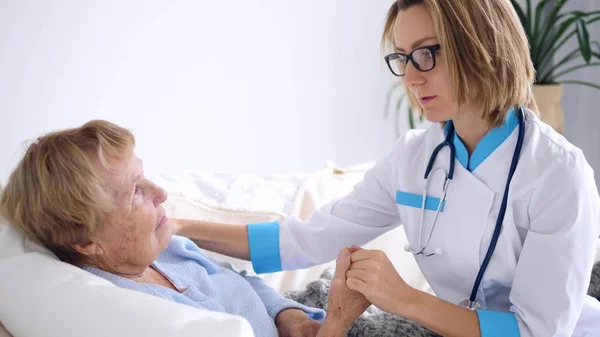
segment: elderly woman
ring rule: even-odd
[[[169,221],[161,204],[168,198],[166,192],[144,177],[142,162],[134,153],[134,136],[125,129],[105,121],[92,121],[80,127],[52,133],[39,138],[31,145],[11,176],[1,197],[0,214],[13,226],[35,241],[47,247],[63,261],[78,266],[119,286],[143,292],[195,307],[242,316],[250,322],[256,337],[285,336],[345,336],[352,322],[370,305],[362,295],[348,290],[345,286],[345,273],[350,265],[350,250],[341,251],[328,302],[328,314],[321,326],[324,315],[323,310],[307,307],[285,298],[269,287],[259,277],[253,277],[213,261],[189,239],[171,234]]]

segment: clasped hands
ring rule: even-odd
[[[407,284],[397,272],[388,257],[380,250],[366,250],[356,246],[343,248],[337,257],[335,274],[330,285],[326,318],[323,326],[299,329],[282,329],[285,324],[277,325],[280,329],[280,336],[313,336],[317,331],[317,337],[330,337],[345,336],[355,320],[372,304],[383,310],[396,315],[402,315],[403,309],[407,307],[414,289]],[[281,333],[285,330],[291,333]]]

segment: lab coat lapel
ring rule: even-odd
[[[429,249],[442,248],[442,255],[427,257],[420,255],[416,257],[417,262],[436,294],[441,297],[454,303],[458,303],[469,296],[482,260],[481,249],[482,238],[488,224],[495,196],[494,192],[467,170],[455,158],[455,169],[454,178],[450,184],[444,211],[438,218],[438,222],[432,235]],[[447,168],[450,157],[449,151],[444,151],[439,154],[434,167]],[[436,212],[426,211],[423,233],[424,239],[429,232]],[[440,187],[443,180],[439,177],[430,183],[430,188],[435,194],[439,194]]]

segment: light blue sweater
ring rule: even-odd
[[[274,319],[278,313],[285,309],[296,308],[303,310],[311,318],[319,321],[323,320],[325,312],[320,309],[307,307],[291,300],[285,298],[267,285],[258,277],[250,276],[244,271],[238,272],[229,264],[219,264],[211,259],[190,240],[180,236],[173,236],[169,246],[158,257],[152,266],[162,273],[179,289],[186,289],[182,293],[157,285],[137,282],[93,267],[83,267],[83,269],[108,280],[117,286],[143,292],[184,304],[199,308],[242,316],[251,324],[256,337],[277,337],[277,329],[274,323]]]

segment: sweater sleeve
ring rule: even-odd
[[[244,278],[251,286],[262,301],[270,317],[273,319],[281,312],[287,309],[298,309],[304,311],[308,317],[322,323],[325,316],[325,311],[321,309],[309,307],[292,300],[284,297],[275,290],[265,283],[263,279],[257,276],[252,275],[245,270],[240,271],[231,264],[226,262],[218,262],[211,259],[212,262],[223,268],[229,269]]]

